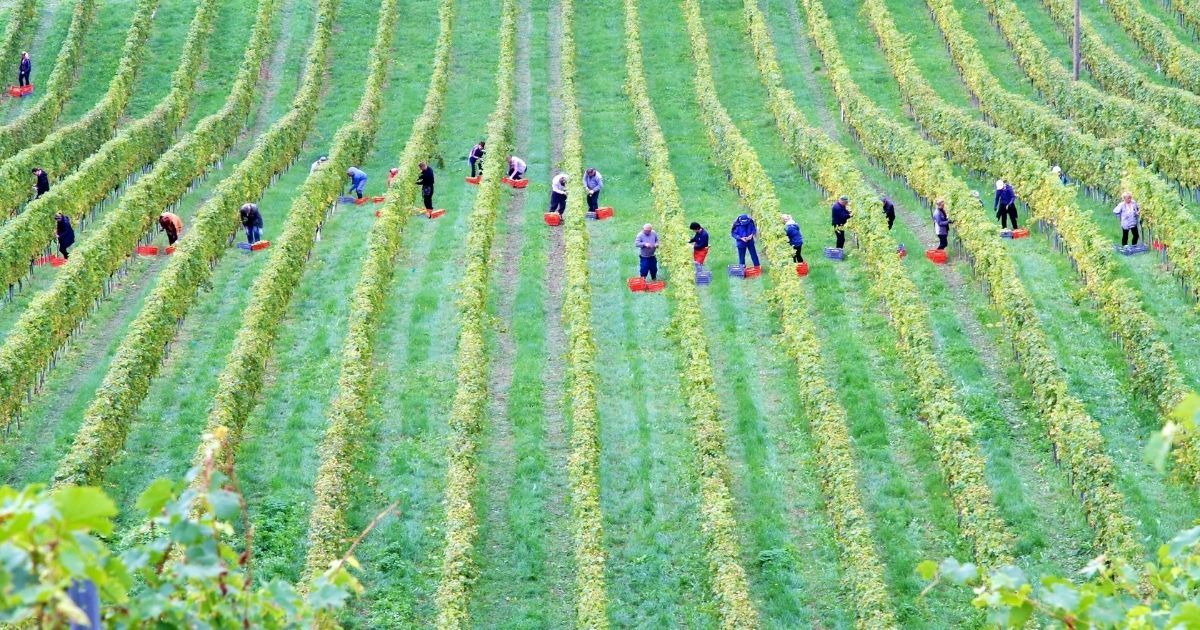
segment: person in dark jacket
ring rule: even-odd
[[[34,167],[31,172],[35,177],[35,187],[36,197],[40,197],[50,190],[50,185],[47,173],[40,167]]]
[[[885,194],[880,196],[884,213],[887,219],[888,229],[891,230],[893,226],[896,216],[896,212],[895,207],[888,196]]]
[[[31,60],[28,52],[22,52],[19,67],[19,86],[25,86],[30,85],[31,69],[32,69]]]
[[[803,263],[804,261],[802,254],[803,238],[800,228],[791,215],[783,214],[780,216],[784,223],[785,229],[785,235],[787,236],[789,244],[793,247],[794,251],[793,260],[797,263]]]
[[[760,262],[756,250],[755,240],[757,231],[756,224],[748,214],[741,214],[735,220],[731,229],[731,234],[737,246],[739,264],[745,266],[745,254],[749,251],[754,267],[760,267]]]
[[[695,235],[688,242],[693,245],[693,257],[696,264],[703,265],[709,250],[709,234],[698,222],[692,222],[689,227]]]
[[[845,242],[845,225],[852,216],[848,208],[849,200],[846,195],[842,195],[831,207],[832,225],[835,232],[836,242],[835,247],[843,250]]]
[[[485,141],[479,141],[472,149],[469,155],[468,160],[470,165],[472,178],[476,177],[477,169],[482,175],[482,162],[486,153],[486,145]]]
[[[939,241],[938,250],[946,250],[948,243],[948,229],[953,220],[949,219],[948,214],[945,208],[945,199],[938,199],[935,204],[935,208],[933,212],[933,219],[935,226],[935,231]]]
[[[260,242],[262,238],[263,220],[261,214],[257,205],[253,203],[246,203],[241,207],[239,211],[241,222],[246,231],[247,240],[250,245]]]
[[[69,258],[68,248],[74,243],[75,237],[74,231],[69,217],[61,213],[55,213],[56,229],[56,238],[61,256],[65,259]]]
[[[994,210],[997,217],[1000,221],[1003,229],[1007,229],[1007,223],[1011,221],[1012,229],[1018,229],[1017,218],[1017,210],[1015,193],[1011,185],[1001,178],[996,183],[996,189],[994,201]]]
[[[418,178],[415,183],[421,186],[422,197],[426,211],[433,211],[433,199],[435,178],[433,169],[425,162],[419,162],[419,167],[420,173]]]

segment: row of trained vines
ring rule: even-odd
[[[470,215],[462,277],[459,283],[458,316],[460,326],[455,359],[456,381],[454,397],[447,422],[450,432],[446,444],[448,461],[444,491],[445,528],[442,564],[435,602],[437,610],[436,626],[442,630],[471,627],[468,609],[471,585],[477,572],[474,557],[479,525],[475,497],[478,478],[478,449],[487,403],[487,354],[485,348],[486,314],[491,250],[501,203],[501,178],[505,176],[506,162],[491,158],[485,162],[481,185]],[[496,81],[497,100],[487,126],[486,141],[491,155],[509,155],[511,150],[516,46],[516,0],[504,0],[501,10]]]
[[[576,578],[576,627],[601,629],[608,627],[603,528],[600,501],[599,459],[599,414],[597,405],[596,344],[592,323],[592,293],[589,274],[589,236],[585,219],[585,191],[581,177],[573,177],[569,182],[564,242],[565,256],[565,287],[562,311],[568,342],[567,365],[567,401],[571,430],[568,469],[570,479]],[[576,51],[574,33],[575,9],[573,0],[560,0],[561,41],[560,46],[560,93],[562,104],[563,170],[568,173],[582,173],[584,153],[579,109],[576,94]]]
[[[918,134],[894,121],[865,96],[851,78],[820,0],[804,0],[810,35],[825,60],[835,92],[842,104],[847,122],[854,128],[865,150],[883,163],[887,171],[904,176],[909,186],[925,199],[944,198],[956,217],[957,235],[973,260],[975,272],[989,288],[989,297],[999,317],[1014,330],[1012,341],[1022,373],[1046,422],[1060,462],[1066,466],[1100,546],[1113,559],[1133,560],[1141,555],[1135,524],[1124,513],[1124,498],[1116,487],[1114,465],[1105,452],[1097,422],[1088,415],[1081,402],[1070,393],[1061,367],[1057,364],[1033,308],[1033,304],[993,226],[964,182],[956,178],[941,152],[924,141]]]
[[[1149,13],[1140,4],[1138,0],[1105,0],[1102,4],[1106,5],[1121,26],[1132,38],[1158,65],[1164,74],[1192,92],[1200,94],[1200,53],[1180,41],[1165,24]],[[1194,9],[1188,13],[1194,13]]]
[[[668,284],[667,295],[670,304],[673,335],[680,345],[683,356],[679,371],[682,381],[682,392],[695,444],[696,472],[700,489],[701,520],[710,572],[710,580],[721,625],[726,628],[756,627],[760,621],[750,598],[746,571],[739,563],[740,553],[732,496],[728,484],[729,473],[718,397],[715,392],[713,367],[703,326],[699,298],[694,284],[686,280],[694,271],[692,259],[686,245],[688,232],[681,198],[669,161],[667,145],[650,98],[644,68],[637,0],[625,0],[626,88],[633,106],[640,149],[647,166],[655,204],[660,208],[660,251],[668,277],[677,279]]]

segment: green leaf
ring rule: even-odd
[[[938,564],[931,560],[927,560],[918,564],[915,570],[918,575],[925,581],[932,581],[938,574]]]
[[[209,492],[207,497],[214,514],[219,520],[228,521],[237,517],[240,511],[240,498],[236,493],[221,489],[217,489]]]
[[[168,479],[161,478],[152,482],[139,497],[135,507],[151,517],[159,514],[163,508],[174,496],[175,483]]]
[[[79,487],[69,486],[58,489],[53,496],[54,502],[63,518],[64,525],[70,529],[93,530],[104,535],[110,534],[113,529],[111,518],[117,514],[117,507],[100,489],[93,487]]]

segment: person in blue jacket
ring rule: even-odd
[[[742,214],[737,217],[732,225],[731,234],[737,246],[739,264],[744,266],[746,253],[748,250],[754,267],[760,267],[760,262],[756,250],[755,241],[757,230],[755,222],[748,214]]]
[[[347,175],[351,180],[351,191],[355,192],[358,198],[362,199],[364,195],[365,186],[368,178],[367,174],[356,167],[351,166],[347,171]]]
[[[835,232],[836,240],[835,248],[843,250],[845,242],[845,225],[852,216],[848,208],[849,200],[846,195],[842,195],[831,207],[831,222]]]
[[[994,201],[994,210],[997,217],[1000,221],[1003,229],[1007,229],[1007,222],[1011,221],[1013,230],[1018,229],[1017,218],[1017,212],[1015,192],[1010,184],[1001,178],[996,183],[996,189]]]
[[[785,235],[787,236],[789,244],[793,247],[794,251],[793,260],[797,263],[803,263],[804,261],[802,254],[803,238],[800,228],[791,215],[786,214],[782,214],[781,217],[784,223],[785,229]]]

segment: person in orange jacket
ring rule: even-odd
[[[167,235],[168,241],[168,246],[175,244],[182,234],[183,230],[183,223],[181,218],[176,214],[169,212],[162,212],[158,220],[159,224]]]

